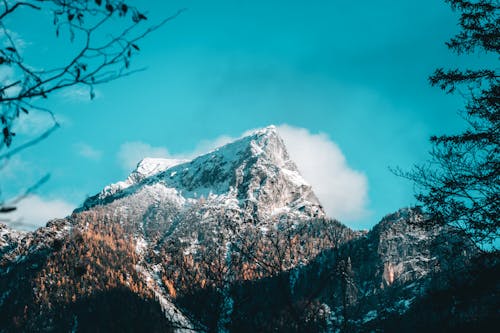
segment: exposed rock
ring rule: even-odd
[[[44,295],[67,311],[75,304],[88,304],[82,293],[73,295],[76,300],[66,303],[55,286],[66,286],[72,290],[100,290],[108,301],[117,291],[121,297],[150,308],[153,315],[157,304],[175,331],[308,331],[369,330],[390,316],[403,315],[433,288],[434,277],[446,274],[459,266],[463,268],[474,253],[474,248],[445,228],[422,229],[417,222],[424,217],[419,209],[403,209],[386,217],[369,232],[355,232],[326,216],[319,201],[290,158],[275,128],[271,126],[191,160],[144,159],[125,181],[110,185],[88,200],[68,218],[49,222],[47,226],[30,233],[18,233],[0,224],[0,312],[13,314],[8,327],[28,327],[36,323],[23,318],[23,302],[35,301],[27,307],[50,329],[55,323],[39,314],[49,310],[36,302]],[[88,269],[105,272],[103,277],[85,275]],[[128,270],[116,268],[116,262],[126,263]],[[108,289],[118,280],[121,290]],[[75,263],[74,270],[67,267],[68,260]],[[82,258],[67,258],[77,252]],[[77,285],[72,284],[70,276],[78,280]]]
[[[325,216],[324,212],[310,185],[302,178],[295,164],[290,159],[283,141],[278,135],[275,127],[271,126],[189,161],[161,159],[146,159],[142,161],[125,182],[110,185],[97,195],[88,199],[79,211],[98,205],[107,204],[126,197],[145,196],[149,193],[151,198],[165,198],[184,208],[200,203],[206,207],[216,206],[222,209],[234,209],[252,218],[263,219],[279,218],[279,216],[291,216],[304,218]]]

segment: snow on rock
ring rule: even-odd
[[[181,159],[175,159],[153,158],[145,158],[139,162],[137,168],[132,173],[132,174],[137,182],[145,178],[156,174],[164,171],[174,166],[187,162],[187,160]]]
[[[0,251],[4,248],[10,246],[14,243],[16,243],[20,241],[27,233],[28,232],[10,229],[7,225],[0,223]]]
[[[136,245],[135,250],[137,254],[142,255],[143,255],[147,248],[148,243],[147,242],[142,236],[139,236],[135,238],[136,241]]]
[[[126,180],[107,186],[97,195],[88,199],[80,210],[87,209],[93,206],[107,204],[113,201],[150,190],[156,197],[160,186],[165,193],[170,192],[170,200],[180,206],[187,207],[198,201],[206,205],[238,209],[243,214],[262,219],[272,217],[279,213],[304,218],[324,216],[324,212],[310,185],[303,179],[294,163],[290,158],[283,142],[274,126],[269,126],[191,160],[192,161],[147,158],[140,162],[137,167]]]
[[[198,332],[202,330],[196,328],[194,324],[181,312],[163,292],[160,287],[161,282],[157,274],[157,272],[151,271],[142,265],[137,265],[136,269],[144,278],[148,287],[152,289],[156,299],[159,303],[165,316],[171,323],[176,333]]]
[[[308,219],[325,216],[323,209],[309,184],[301,176],[295,164],[290,158],[283,142],[273,125],[255,132],[189,161],[147,158],[142,160],[126,180],[108,186],[96,195],[88,199],[78,211],[91,210],[96,206],[101,206],[114,220],[133,228],[136,250],[141,259],[136,268],[142,275],[148,286],[155,294],[167,317],[180,327],[193,328],[193,323],[174,306],[163,285],[158,267],[143,258],[154,242],[153,235],[161,235],[157,242],[173,238],[182,245],[184,255],[196,254],[200,246],[199,234],[210,235],[210,242],[218,247],[219,236],[227,241],[219,245],[228,253],[226,265],[231,266],[230,260],[232,229],[220,225],[221,218],[232,223],[235,227],[256,226],[264,233],[272,228],[282,218]],[[221,330],[230,319],[233,305],[228,288],[225,292],[219,323]],[[229,271],[227,279],[231,279]]]
[[[163,245],[178,246],[183,250],[178,254],[194,258],[206,248],[216,253],[225,253],[226,272],[223,281],[233,282],[233,248],[237,247],[239,232],[253,228],[262,235],[279,230],[280,222],[285,219],[305,221],[324,216],[323,209],[310,186],[299,173],[275,127],[271,126],[251,133],[235,141],[189,161],[152,158],[143,159],[126,180],[108,186],[85,202],[79,211],[95,210],[109,218],[110,222],[120,223],[131,237],[138,257],[136,268],[144,283],[154,294],[167,318],[174,324],[177,332],[206,331],[186,310],[175,305],[175,288],[161,278],[166,273],[159,256]],[[357,303],[362,308],[355,322],[364,325],[380,319],[383,311],[404,313],[412,304],[415,296],[422,292],[425,280],[436,267],[441,267],[446,253],[434,249],[435,239],[442,231],[417,229],[412,222],[423,217],[417,209],[403,209],[386,217],[369,232],[356,232],[359,240],[346,250],[353,251],[353,274],[358,271],[371,273],[355,278],[360,280],[357,291],[350,293],[349,298],[366,297],[370,301]],[[0,265],[0,275],[8,271],[10,264],[14,265],[40,250],[46,249],[69,234],[76,220],[69,218],[51,221],[44,227],[30,233],[15,232],[0,223],[0,264],[7,262],[6,270]],[[236,298],[231,295],[230,282],[221,287],[222,302],[219,308],[218,331],[225,331],[232,318]],[[341,309],[334,301],[330,305],[323,303],[319,311],[324,313],[328,331],[332,331],[344,322]],[[300,295],[301,265],[308,261],[300,259],[299,264],[289,267],[289,288],[292,295]],[[397,298],[374,307],[373,299],[387,290],[398,290]],[[8,291],[0,293],[0,305],[8,295]],[[326,256],[320,258],[319,264],[329,264]]]
[[[38,252],[47,249],[51,249],[55,241],[60,241],[69,234],[72,227],[70,223],[65,219],[56,219],[48,222],[46,226],[39,228],[34,231],[29,232],[14,230],[9,228],[4,224],[0,224],[0,275],[4,273],[4,267],[9,271],[9,266],[7,263],[13,264],[22,262]]]
[[[125,181],[120,181],[116,183],[108,185],[100,192],[99,197],[102,198],[111,196],[136,184],[147,178],[169,169],[170,168],[179,164],[186,162],[186,160],[178,159],[150,158],[145,158],[139,162],[136,168],[128,177]]]

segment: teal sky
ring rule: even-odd
[[[140,142],[172,155],[187,154],[222,136],[237,137],[246,130],[274,124],[306,129],[311,134],[323,133],[341,149],[349,167],[364,174],[369,184],[365,215],[342,221],[355,228],[369,228],[388,213],[414,203],[412,184],[391,174],[387,167],[407,167],[426,160],[430,149],[427,138],[432,134],[456,132],[464,125],[456,113],[463,103],[460,98],[446,95],[428,84],[427,77],[436,67],[473,66],[484,60],[476,56],[458,57],[449,52],[444,44],[457,30],[457,18],[443,1],[331,1],[136,1],[148,14],[148,23],[157,22],[184,7],[189,10],[139,43],[142,52],[131,62],[134,68],[148,67],[146,71],[97,87],[97,98],[91,102],[84,91],[74,90],[51,97],[46,105],[55,111],[63,126],[45,141],[17,156],[1,177],[4,194],[11,196],[45,173],[50,172],[53,177],[36,193],[42,200],[75,206],[108,184],[125,178],[129,171],[120,158],[119,151],[128,142]],[[55,41],[49,15],[44,22],[27,11],[10,24],[25,43],[25,54],[35,61],[58,62],[67,55],[62,41]],[[45,123],[41,118],[34,122],[25,121],[25,130],[17,140],[22,140],[37,131]]]

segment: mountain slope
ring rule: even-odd
[[[217,206],[238,211],[253,218],[267,219],[286,214],[304,218],[324,216],[324,212],[310,185],[302,178],[296,166],[287,153],[286,148],[275,127],[271,126],[254,132],[249,135],[190,161],[161,159],[146,159],[141,161],[126,181],[106,187],[102,192],[86,201],[83,206],[84,210],[100,204],[106,204],[130,196],[151,192],[151,196],[166,197],[180,207],[185,207],[203,201],[205,205]]]
[[[257,131],[192,160],[144,159],[125,181],[110,185],[88,200],[68,218],[48,222],[47,226],[31,233],[17,233],[0,224],[0,331],[35,330],[138,330],[190,332],[321,331],[372,330],[392,316],[403,316],[432,289],[435,278],[467,264],[474,250],[463,251],[464,242],[444,228],[425,230],[415,226],[413,222],[424,217],[418,209],[404,209],[385,218],[369,232],[357,232],[326,216],[310,185],[303,179],[273,126]],[[85,321],[97,311],[114,316],[111,323],[104,322],[102,316],[92,324]]]

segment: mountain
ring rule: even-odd
[[[143,159],[125,182],[121,182],[108,186],[97,195],[88,199],[81,208],[85,210],[97,205],[106,204],[132,196],[135,201],[139,197],[153,197],[158,200],[166,200],[174,204],[178,210],[183,210],[202,200],[204,207],[216,207],[232,210],[253,219],[268,220],[285,215],[303,218],[325,216],[324,212],[310,185],[303,179],[294,163],[290,158],[283,142],[273,125],[249,135],[190,161],[165,159]]]
[[[108,186],[87,201],[69,217],[52,221],[34,232],[20,233],[0,224],[0,332],[21,331],[83,331],[270,332],[319,332],[395,330],[393,323],[415,323],[422,318],[431,318],[434,312],[417,311],[421,317],[414,316],[415,310],[424,305],[435,290],[448,291],[464,284],[452,284],[449,277],[460,271],[463,277],[472,276],[471,264],[479,251],[449,228],[422,229],[416,222],[426,216],[418,209],[403,209],[386,217],[369,232],[354,231],[327,216],[309,184],[300,175],[275,127],[271,126],[251,133],[233,142],[191,160],[143,159],[126,180]],[[498,304],[488,291],[496,284],[482,275],[480,279],[463,278],[488,305],[489,310],[480,312],[472,307],[466,309],[471,316],[454,323],[494,322],[495,316],[490,313]],[[482,272],[497,272],[496,260],[490,260]],[[454,305],[455,300],[447,298],[442,304]],[[487,280],[489,290],[480,288]]]

